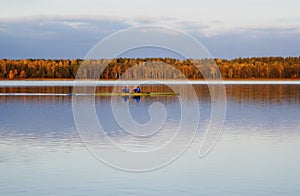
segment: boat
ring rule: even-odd
[[[94,93],[96,94],[90,93],[0,93],[0,96],[120,96],[124,97],[128,96],[132,97],[151,96],[179,96],[179,93],[171,92],[149,92],[133,93],[114,92],[108,93],[110,92],[101,92],[99,93]]]
[[[95,96],[129,96],[133,97],[144,96],[178,96],[179,94],[180,93],[170,92],[149,92],[133,93],[129,93],[117,92],[114,92],[110,93],[95,93]]]

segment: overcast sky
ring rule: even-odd
[[[299,12],[300,0],[273,1],[269,0],[187,0],[183,1],[169,0],[153,0],[149,1],[137,0],[111,0],[107,1],[101,0],[0,0],[0,58],[83,58],[91,48],[105,37],[122,29],[142,25],[160,25],[169,26],[191,34],[205,46],[213,57],[228,58],[259,56],[300,56],[300,16]]]

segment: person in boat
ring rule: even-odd
[[[141,93],[141,90],[139,86],[138,86],[132,90],[134,91],[132,92],[137,93]]]
[[[123,93],[130,93],[129,89],[126,85],[122,90]]]

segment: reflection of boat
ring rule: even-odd
[[[170,92],[149,92],[133,93],[124,93],[120,92],[122,93],[114,92],[116,93],[96,93],[95,96],[129,96],[133,97],[144,96],[178,96],[179,94],[180,93]]]
[[[137,104],[138,103],[140,102],[141,96],[132,96],[132,99],[136,100]]]

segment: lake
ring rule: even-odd
[[[170,86],[161,84],[141,84],[142,90],[149,92],[171,92],[173,87],[181,92],[179,96],[147,96],[138,98],[119,96],[90,96],[87,92],[103,92],[120,91],[123,84],[114,88],[111,83],[98,84],[94,89],[88,85],[81,86],[82,95],[70,96],[74,92],[72,87],[73,83],[68,81],[44,82],[37,81],[26,83],[14,81],[0,81],[0,195],[171,195],[298,195],[300,191],[300,87],[299,82],[270,82],[266,83],[246,82],[225,82],[226,96],[226,111],[225,118],[216,120],[216,123],[224,123],[219,136],[217,131],[211,135],[213,141],[208,141],[212,149],[203,156],[199,156],[200,147],[212,123],[213,102],[210,96],[211,91],[205,83],[192,83],[192,89],[186,84],[170,83]],[[214,139],[218,141],[213,146]]]

